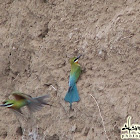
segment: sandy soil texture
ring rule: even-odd
[[[41,110],[34,114],[34,118],[26,120],[19,116],[20,124],[17,120],[14,113],[5,108],[0,108],[0,140],[16,140],[20,139],[25,140],[35,139],[40,140],[105,140],[107,139],[104,131],[100,115],[95,101],[90,95],[96,99],[100,107],[107,134],[110,140],[120,140],[121,128],[129,115],[132,117],[132,122],[136,124],[140,124],[140,37],[140,0],[4,0],[0,0],[0,89],[0,103],[9,98],[13,98],[10,94],[14,91],[21,91],[34,97],[46,94],[50,94],[49,103],[53,104],[55,107],[46,106]],[[78,56],[80,54],[84,55],[78,60],[82,68],[82,73],[77,83],[78,90],[81,100],[77,103],[73,103],[73,107],[74,111],[69,111],[69,103],[65,102],[64,98],[68,88],[68,81],[70,69],[69,59],[74,56]],[[28,111],[23,107],[24,116],[29,116]]]

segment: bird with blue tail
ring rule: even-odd
[[[15,100],[8,100],[4,101],[2,105],[0,105],[2,107],[6,107],[13,110],[15,112],[22,115],[23,113],[21,112],[21,108],[25,106],[27,106],[27,108],[28,108],[30,112],[34,112],[41,109],[43,106],[44,105],[48,105],[52,106],[43,100],[46,98],[49,98],[49,95],[46,95],[33,98],[31,96],[24,93],[18,92],[13,92],[12,94],[15,98]]]
[[[67,92],[65,97],[64,99],[65,101],[70,103],[70,110],[72,110],[72,103],[74,102],[78,102],[80,99],[76,84],[77,81],[81,73],[81,68],[79,64],[78,65],[78,60],[81,56],[80,54],[80,56],[72,58],[71,60],[70,58],[71,70],[69,80],[69,87],[68,92]]]

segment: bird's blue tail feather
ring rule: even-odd
[[[70,103],[71,106],[73,102],[78,102],[80,99],[77,88],[76,84],[75,83],[73,87],[70,91],[69,89],[64,99],[66,101]]]

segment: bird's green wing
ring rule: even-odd
[[[81,73],[81,67],[79,65],[76,69],[75,73],[76,81],[77,81]]]

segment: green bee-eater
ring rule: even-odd
[[[72,107],[72,103],[74,102],[78,102],[80,99],[77,88],[76,83],[80,75],[81,71],[80,65],[78,64],[78,60],[81,56],[81,55],[76,58],[77,57],[75,57],[71,59],[70,58],[71,70],[69,80],[69,87],[68,92],[67,92],[65,97],[64,100],[70,103],[70,110]]]
[[[50,105],[44,101],[45,98],[49,98],[49,95],[40,96],[40,97],[33,98],[29,95],[19,92],[15,92],[11,94],[15,97],[15,100],[8,100],[4,101],[2,105],[0,105],[0,106],[5,107],[6,107],[13,110],[14,111],[19,112],[17,113],[24,114],[21,112],[21,108],[24,106],[28,106],[26,107],[30,110],[29,111],[33,112],[38,110],[42,107],[44,106],[42,105]]]

